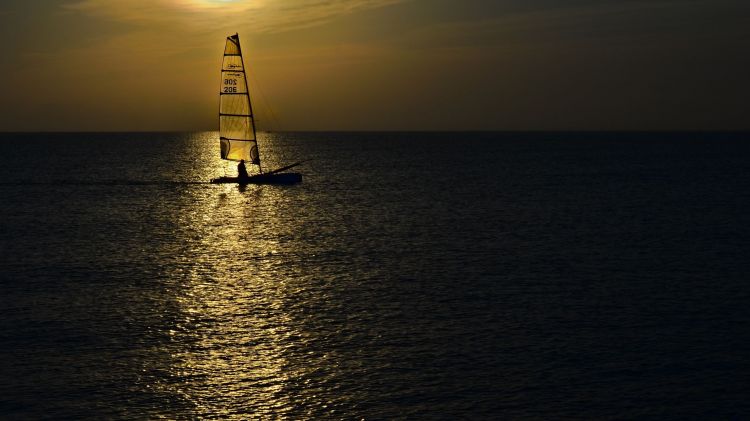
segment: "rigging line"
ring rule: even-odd
[[[271,119],[276,127],[276,131],[281,130],[281,123],[272,108],[270,104],[266,98],[261,88],[260,89],[260,84],[255,76],[255,72],[247,70],[246,74],[249,74],[255,86],[255,89],[259,94],[262,101],[265,105],[269,112]]]

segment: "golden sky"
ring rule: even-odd
[[[750,7],[738,0],[572,0],[327,0],[5,0],[0,7],[2,116],[0,122],[1,131],[63,130],[68,131],[215,130],[218,125],[219,72],[225,36],[239,32],[250,74],[251,93],[261,129],[288,130],[553,130],[750,129],[746,102],[750,93],[748,47],[750,43]]]

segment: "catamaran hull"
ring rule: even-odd
[[[247,178],[231,177],[221,177],[211,180],[211,183],[216,184],[238,184],[242,185],[251,184],[266,184],[289,185],[299,183],[302,181],[302,175],[299,173],[275,173],[273,174],[259,174]]]

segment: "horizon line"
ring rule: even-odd
[[[750,133],[750,128],[746,129],[449,129],[445,130],[435,129],[378,129],[368,130],[364,129],[348,130],[326,130],[314,129],[292,130],[261,130],[257,133],[627,133],[716,133],[722,133],[733,134]],[[34,131],[28,130],[0,130],[0,134],[41,134],[45,133],[66,134],[79,134],[134,133],[195,133],[218,132],[220,130],[38,130]]]

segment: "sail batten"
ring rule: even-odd
[[[256,132],[248,88],[245,69],[238,34],[226,38],[221,74],[219,118],[220,122],[220,147],[222,159],[236,161],[244,160],[249,163],[260,165],[256,136]]]

